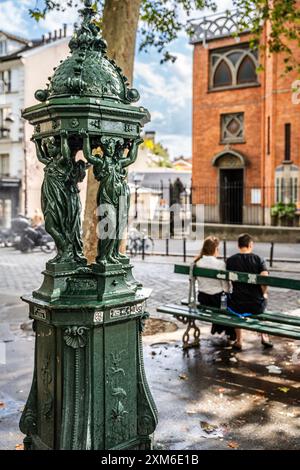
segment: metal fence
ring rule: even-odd
[[[216,186],[203,186],[176,184],[171,182],[167,185],[163,184],[153,184],[146,186],[135,186],[135,196],[133,201],[136,211],[136,218],[145,217],[146,211],[138,212],[139,202],[146,192],[148,200],[156,198],[156,212],[165,210],[166,214],[173,204],[182,204],[183,211],[190,204],[204,206],[204,222],[222,224],[290,226],[299,226],[300,207],[297,199],[298,189],[286,187],[284,191],[276,185],[263,187],[255,186],[248,187],[238,182]]]

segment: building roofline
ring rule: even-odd
[[[228,11],[227,11],[201,17],[201,18],[192,19],[188,22],[191,33],[190,40],[190,44],[195,44],[200,43],[205,44],[212,41],[232,37],[235,35],[242,36],[251,33],[250,27],[247,29],[240,29],[241,20],[245,21],[245,14],[244,16],[237,10]],[[252,19],[248,14],[247,19],[248,23],[251,23]]]
[[[7,32],[4,30],[0,30],[0,34],[2,34],[6,36],[8,38],[24,44],[26,45],[31,43],[32,41],[27,39],[20,36],[15,35]]]
[[[50,42],[43,42],[43,40],[42,39],[38,40],[33,40],[30,45],[26,45],[21,49],[11,54],[6,56],[0,57],[0,64],[6,62],[17,60],[28,57],[33,54],[38,53],[41,48],[48,48],[53,46],[70,40],[70,37],[62,37],[64,38],[54,40]]]
[[[42,42],[41,42],[35,46],[29,49],[24,50],[22,54],[21,53],[21,57],[28,57],[34,54],[39,52],[40,49],[46,49],[56,45],[61,44],[65,42],[69,42],[70,41],[70,37],[67,36],[60,39],[55,39],[57,40],[48,43]]]

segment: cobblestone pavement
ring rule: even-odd
[[[152,297],[147,304],[151,314],[155,314],[156,307],[162,303],[171,302],[178,302],[188,294],[188,286],[187,277],[174,274],[173,264],[182,262],[176,258],[167,258],[154,256],[148,257],[143,261],[138,257],[132,259],[134,266],[134,274],[137,279],[142,282],[145,286],[153,289]],[[42,279],[41,273],[45,267],[45,263],[49,256],[41,252],[36,252],[32,254],[24,254],[9,248],[2,248],[0,251],[0,293],[14,292],[19,296],[39,287]],[[269,304],[269,310],[275,310],[288,311],[296,309],[299,305],[298,301],[300,294],[295,291],[284,289],[271,289]],[[300,266],[286,263],[283,265],[278,263],[271,275],[300,279]],[[279,271],[282,269],[286,270],[283,272]]]
[[[244,351],[236,353],[226,346],[223,339],[210,336],[210,326],[201,324],[201,347],[197,350],[192,350],[186,355],[182,353],[181,342],[184,327],[178,323],[178,330],[144,337],[144,354],[147,377],[159,411],[159,422],[155,436],[155,445],[161,448],[178,450],[187,449],[299,449],[300,431],[299,427],[300,409],[300,355],[299,342],[288,340],[284,338],[274,338],[274,350],[262,351],[257,334],[245,332]],[[27,306],[19,300],[20,295],[30,292],[41,284],[41,272],[44,268],[47,256],[39,252],[29,255],[19,253],[11,249],[0,249],[0,341],[6,341],[6,364],[0,364],[0,449],[13,449],[22,443],[23,436],[17,428],[21,410],[28,395],[32,377],[34,338],[32,330],[20,330],[20,324],[27,320]],[[155,257],[143,261],[137,258],[133,260],[135,277],[154,291],[148,305],[150,313],[157,316],[155,309],[160,304],[167,302],[178,302],[187,295],[187,277],[173,274],[173,264],[176,259]],[[290,290],[271,289],[270,310],[292,311],[300,307],[298,300],[300,294]],[[300,279],[300,272],[289,273],[277,271],[273,274]],[[297,270],[297,266],[285,264],[285,269]],[[268,371],[271,365],[276,372]],[[211,431],[206,433],[207,425]]]

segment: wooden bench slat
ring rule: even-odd
[[[213,312],[212,310],[198,311],[194,311],[190,310],[186,307],[171,304],[157,308],[158,312],[169,314],[176,316],[184,316],[206,322],[212,323],[255,331],[262,333],[268,333],[275,336],[281,336],[296,339],[300,339],[300,327],[292,325],[280,325],[280,327],[269,321],[260,320],[256,316],[255,318],[249,317],[246,319],[235,318],[231,317],[226,314]]]
[[[277,323],[284,323],[290,325],[300,326],[300,317],[291,314],[278,312],[272,312],[266,311],[266,312],[259,315],[260,320],[261,319],[268,320]],[[184,298],[181,302],[181,305],[186,306],[188,306],[188,300]],[[196,305],[199,309],[200,304]]]
[[[181,305],[173,304],[165,305],[158,308],[157,311],[162,313],[169,314],[189,320],[187,329],[183,337],[184,347],[190,347],[190,345],[199,344],[199,330],[196,326],[193,320],[197,320],[235,328],[239,328],[254,331],[261,333],[268,333],[272,335],[295,339],[300,339],[300,317],[280,312],[266,312],[262,314],[243,318],[222,311],[218,309],[198,305],[198,308],[188,308],[188,300],[182,300]],[[195,265],[193,273],[194,277],[199,277],[222,280],[241,283],[251,285],[260,285],[295,290],[300,290],[300,280],[295,279],[267,276],[262,276],[254,274],[231,271],[201,268]],[[175,267],[175,273],[187,275],[190,275],[190,265],[177,265]],[[193,344],[188,342],[190,329],[194,327],[196,340]]]
[[[214,279],[231,281],[238,282],[255,285],[263,285],[273,287],[284,288],[294,290],[300,290],[300,280],[293,279],[268,276],[262,276],[254,274],[244,273],[232,271],[224,271],[211,269],[201,268],[196,266],[193,272],[194,276],[196,276]],[[182,274],[189,275],[190,271],[190,265],[177,265],[176,263],[174,272],[178,274]]]

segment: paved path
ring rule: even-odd
[[[173,264],[180,261],[176,258],[154,257],[149,257],[143,262],[140,257],[133,258],[134,270],[135,277],[143,283],[144,285],[153,289],[153,295],[148,305],[154,315],[156,306],[166,302],[177,302],[187,296],[188,288],[187,276],[174,275],[173,270]],[[48,256],[43,253],[38,251],[33,254],[24,254],[9,248],[2,248],[0,251],[0,293],[14,292],[19,295],[30,292],[40,286],[42,277],[40,272],[44,269]],[[300,294],[295,291],[283,289],[271,289],[269,305],[270,310],[292,310],[298,308],[298,298],[300,298]],[[280,268],[296,271],[297,265],[285,263],[285,266],[278,263],[275,267],[274,275],[289,277],[300,279],[300,265],[299,272],[281,272]]]
[[[180,347],[183,330],[181,326],[176,331],[144,337],[145,365],[149,383],[159,410],[159,424],[155,435],[156,445],[168,449],[299,449],[300,431],[299,427],[300,409],[300,343],[280,338],[274,338],[275,348],[271,351],[262,351],[257,334],[246,332],[244,352],[236,353],[226,347],[222,339],[210,337],[208,325],[201,325],[201,347],[184,355]],[[24,255],[9,249],[1,249],[0,257],[0,339],[5,340],[7,363],[0,366],[0,449],[12,449],[22,442],[22,436],[18,429],[18,421],[31,384],[33,360],[34,337],[31,330],[25,331],[19,327],[27,318],[27,306],[20,301],[19,296],[38,287],[41,282],[41,272],[48,256],[38,252],[32,255]],[[154,291],[148,306],[151,314],[156,316],[155,307],[163,302],[178,301],[187,294],[187,277],[173,274],[173,264],[168,264],[161,258],[148,258],[145,262],[135,259],[135,276]],[[299,295],[295,291],[271,289],[270,309],[291,311],[299,307],[298,300]],[[278,366],[279,375],[268,371],[269,365]],[[214,431],[207,435],[205,422],[214,427]],[[300,273],[294,273],[295,277],[300,278]]]

